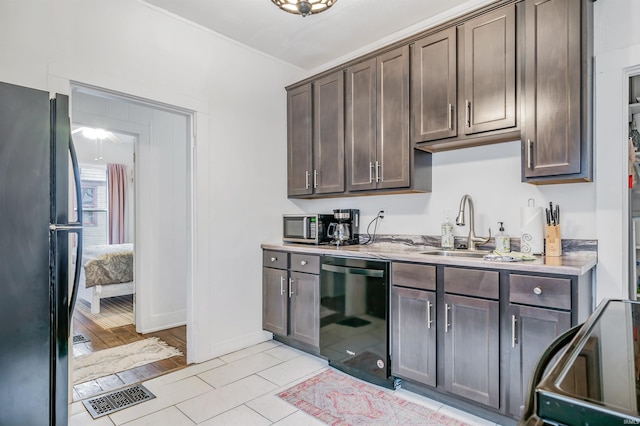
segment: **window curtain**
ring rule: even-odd
[[[125,218],[126,177],[126,166],[121,164],[107,164],[108,188],[108,211],[109,225],[108,230],[109,244],[120,244],[125,242],[124,234],[125,230],[124,222]]]

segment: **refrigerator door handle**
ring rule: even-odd
[[[68,232],[77,234],[76,251],[76,257],[75,270],[72,290],[69,305],[69,330],[71,330],[71,326],[73,314],[78,293],[78,288],[82,262],[82,225],[83,221],[82,214],[82,194],[79,168],[76,153],[71,134],[69,134],[69,147],[71,162],[74,178],[76,196],[77,218],[77,223],[69,223]]]

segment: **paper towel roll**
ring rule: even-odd
[[[542,254],[544,249],[544,232],[543,209],[540,207],[523,207],[521,210],[521,252],[531,254]]]

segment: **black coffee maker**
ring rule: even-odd
[[[338,245],[350,245],[359,244],[359,209],[335,209],[333,211],[334,221],[330,223],[327,233],[331,240],[331,244]]]

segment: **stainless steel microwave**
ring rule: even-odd
[[[288,242],[314,244],[327,244],[331,241],[331,237],[327,233],[328,227],[334,217],[332,214],[292,214],[288,215],[283,215],[283,241]]]

